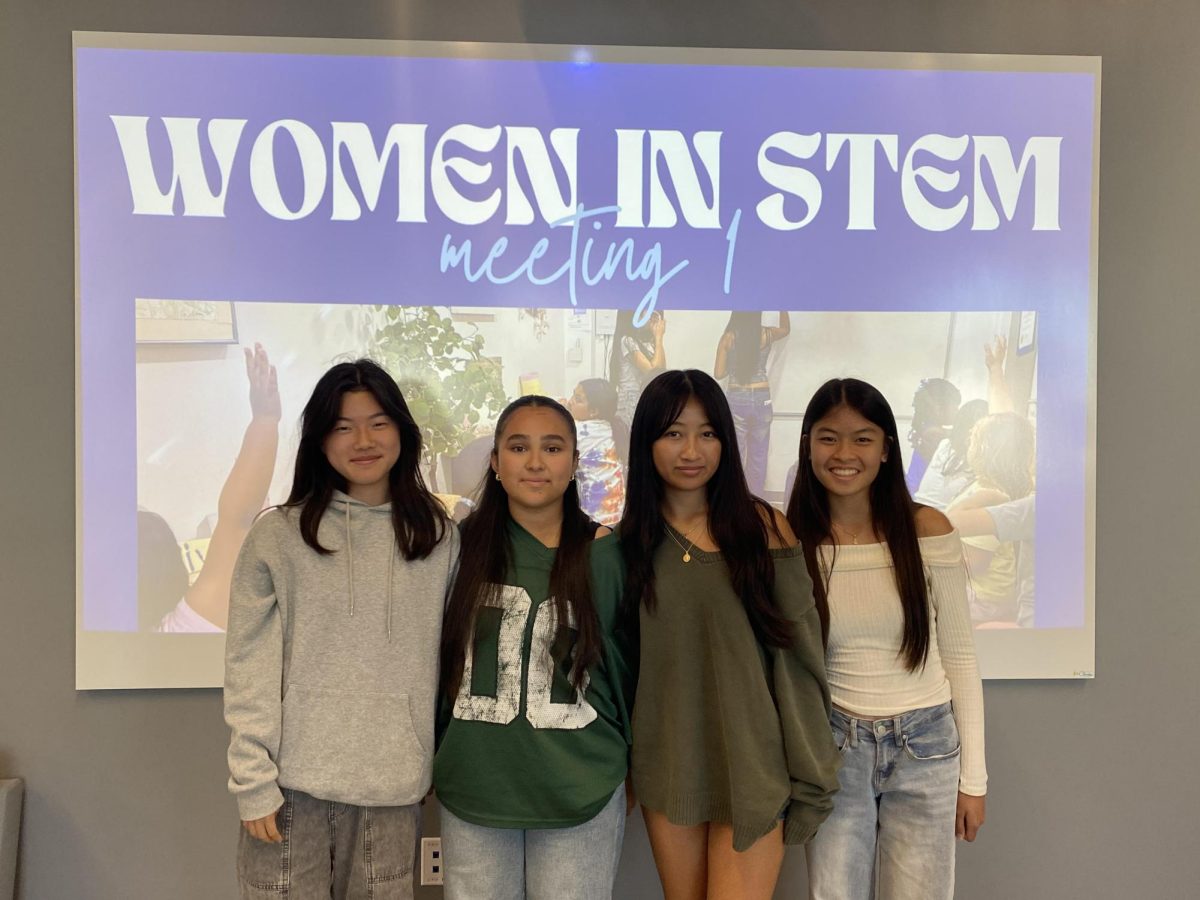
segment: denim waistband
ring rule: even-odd
[[[832,710],[830,719],[832,727],[844,729],[848,734],[851,745],[856,745],[860,737],[880,741],[890,737],[898,741],[906,734],[953,713],[950,701],[936,706],[910,710],[887,718],[862,719],[836,709]]]

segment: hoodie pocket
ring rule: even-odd
[[[333,690],[291,683],[284,697],[279,765],[281,783],[322,798],[360,805],[402,805],[419,800],[428,786],[431,758],[416,736],[407,693],[370,693]]]

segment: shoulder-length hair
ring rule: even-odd
[[[971,431],[967,456],[972,471],[976,478],[1001,490],[1013,501],[1027,496],[1033,489],[1033,468],[1035,453],[1034,428],[1026,418],[1011,411],[988,416],[979,420]]]
[[[962,404],[955,416],[953,425],[949,436],[950,450],[942,467],[942,473],[947,476],[969,471],[968,452],[972,431],[977,422],[988,415],[988,402],[981,399],[975,399]]]
[[[609,422],[613,432],[613,438],[618,457],[622,460],[627,458],[629,445],[629,428],[617,415],[618,395],[610,380],[598,378],[590,378],[579,381],[579,387],[582,388],[590,406],[595,410],[598,418]]]
[[[335,364],[318,381],[303,411],[300,437],[291,492],[282,506],[300,508],[300,532],[305,543],[321,554],[333,552],[319,543],[318,528],[335,490],[347,491],[348,484],[329,462],[324,451],[324,443],[341,414],[342,397],[347,393],[365,391],[370,393],[400,432],[400,455],[389,472],[389,489],[392,521],[398,547],[407,561],[426,558],[443,538],[449,525],[443,506],[426,487],[420,469],[422,446],[421,433],[397,384],[385,370],[371,359]]]
[[[442,685],[445,698],[452,703],[460,688],[468,648],[473,641],[477,610],[497,598],[512,569],[513,551],[508,529],[510,515],[507,492],[489,467],[476,490],[476,509],[461,523],[461,563],[450,593],[443,624],[441,646]],[[571,677],[575,690],[582,690],[586,671],[600,660],[602,643],[599,620],[592,594],[590,572],[590,546],[597,528],[580,507],[576,480],[571,479],[563,496],[563,517],[559,543],[550,574],[549,595],[554,598],[558,628],[564,628],[574,612],[577,634]],[[549,397],[528,394],[508,404],[497,421],[491,458],[495,459],[508,423],[517,411],[528,408],[547,408],[561,416],[572,443],[572,453],[577,455],[574,419],[562,405]]]
[[[614,383],[619,382],[621,370],[621,362],[625,355],[622,345],[623,338],[631,337],[641,344],[645,346],[648,356],[652,351],[654,340],[653,330],[649,324],[649,320],[640,327],[634,325],[634,310],[620,310],[617,314],[608,366],[608,380]]]
[[[811,432],[817,423],[839,407],[849,407],[883,431],[888,452],[869,491],[873,530],[885,539],[893,564],[893,569],[903,611],[904,625],[900,653],[911,672],[923,667],[928,654],[930,635],[928,592],[917,535],[915,509],[905,481],[895,417],[885,398],[874,386],[856,379],[832,379],[820,387],[810,400],[803,419],[796,481],[787,508],[787,518],[800,541],[812,581],[824,639],[828,641],[829,625],[828,583],[836,558],[836,545],[832,549],[833,558],[826,566],[818,550],[823,541],[833,543],[828,494],[814,474],[811,457]]]
[[[708,528],[729,569],[732,584],[760,641],[769,646],[790,647],[794,640],[794,624],[782,615],[774,601],[775,569],[769,550],[768,521],[774,529],[773,512],[766,503],[750,494],[739,455],[733,420],[725,395],[713,378],[699,369],[665,371],[647,384],[635,409],[631,431],[625,514],[620,526],[621,542],[628,568],[627,595],[631,615],[640,603],[652,613],[657,601],[653,554],[666,536],[662,506],[665,491],[653,459],[653,446],[680,416],[689,399],[695,398],[700,404],[721,445],[721,456],[715,473],[707,484]]]

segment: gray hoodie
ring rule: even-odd
[[[301,790],[318,798],[362,806],[408,805],[421,799],[430,788],[440,635],[446,587],[458,552],[457,531],[447,523],[446,537],[425,560],[406,561],[396,547],[389,504],[370,507],[337,491],[319,526],[319,543],[334,552],[322,556],[303,542],[299,530],[299,509],[272,510],[255,522],[242,547],[233,576],[226,648],[224,715],[233,733],[229,749],[230,785],[243,820],[261,819],[282,805],[281,786]]]

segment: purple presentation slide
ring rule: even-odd
[[[81,627],[85,633],[155,630],[218,552],[220,513],[230,517],[230,483],[255,428],[268,421],[277,444],[251,508],[286,496],[298,408],[322,368],[347,355],[385,355],[400,323],[454,332],[444,352],[490,363],[508,396],[530,388],[565,397],[586,377],[618,379],[625,329],[645,340],[662,315],[669,365],[708,368],[731,312],[756,312],[791,329],[765,362],[775,410],[757,447],[757,491],[777,504],[785,501],[801,414],[811,390],[827,377],[856,374],[880,384],[912,442],[904,451],[912,491],[948,511],[985,488],[1027,504],[996,513],[1009,531],[968,542],[973,611],[981,628],[1082,629],[1089,613],[1098,62],[1094,60],[850,55],[631,50],[618,55],[558,48],[499,49],[398,45],[394,54],[345,42],[224,49],[218,39],[154,49],[108,46],[95,35],[78,38],[75,53],[78,269]],[[143,529],[152,517],[183,561],[188,580],[166,590],[162,618],[144,613],[150,543]],[[443,494],[466,493],[450,472],[498,410],[481,408],[472,432],[432,461]],[[279,371],[278,395],[268,396],[254,375],[255,349]],[[954,396],[932,413],[929,381],[952,383]]]

